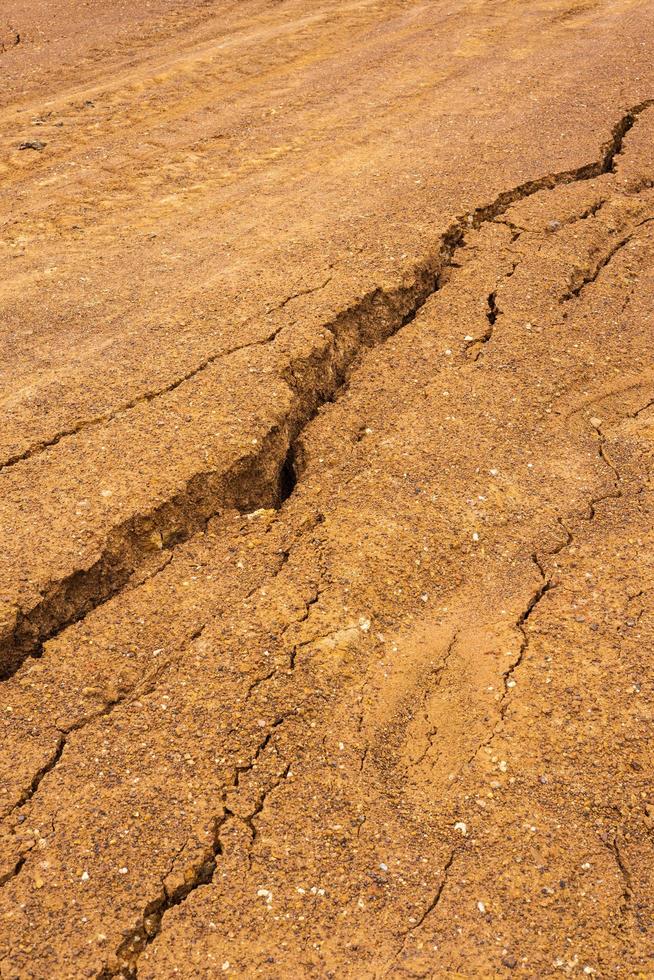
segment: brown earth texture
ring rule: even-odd
[[[212,0],[5,0],[0,7],[0,939],[1,980],[248,978],[654,978],[654,4],[649,0]]]

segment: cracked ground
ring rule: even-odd
[[[7,0],[0,14],[0,331],[2,339],[0,466],[0,976],[5,980],[216,978],[654,977],[654,796],[651,741],[654,699],[654,7],[645,0],[437,0],[154,0],[148,3]]]

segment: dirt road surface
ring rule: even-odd
[[[654,977],[654,496],[654,6],[646,0],[154,0],[149,3],[6,0],[0,11],[0,406],[0,978],[217,978]]]

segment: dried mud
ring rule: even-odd
[[[141,14],[102,7],[97,20],[39,46],[59,8],[11,9],[22,44],[1,50],[10,83],[0,122],[1,195],[14,206],[3,227],[2,329],[7,351],[0,475],[1,693],[0,977],[9,978],[596,976],[645,978],[653,973],[654,801],[651,788],[652,498],[654,411],[654,88],[647,4],[262,3],[157,4],[130,37]],[[36,125],[42,150],[17,150]],[[99,40],[100,22],[116,43]]]

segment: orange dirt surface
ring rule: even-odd
[[[654,977],[654,495],[654,6],[646,0],[155,0],[149,3],[6,0],[0,12],[0,334],[2,341],[0,456],[0,975],[3,980],[218,978]]]

